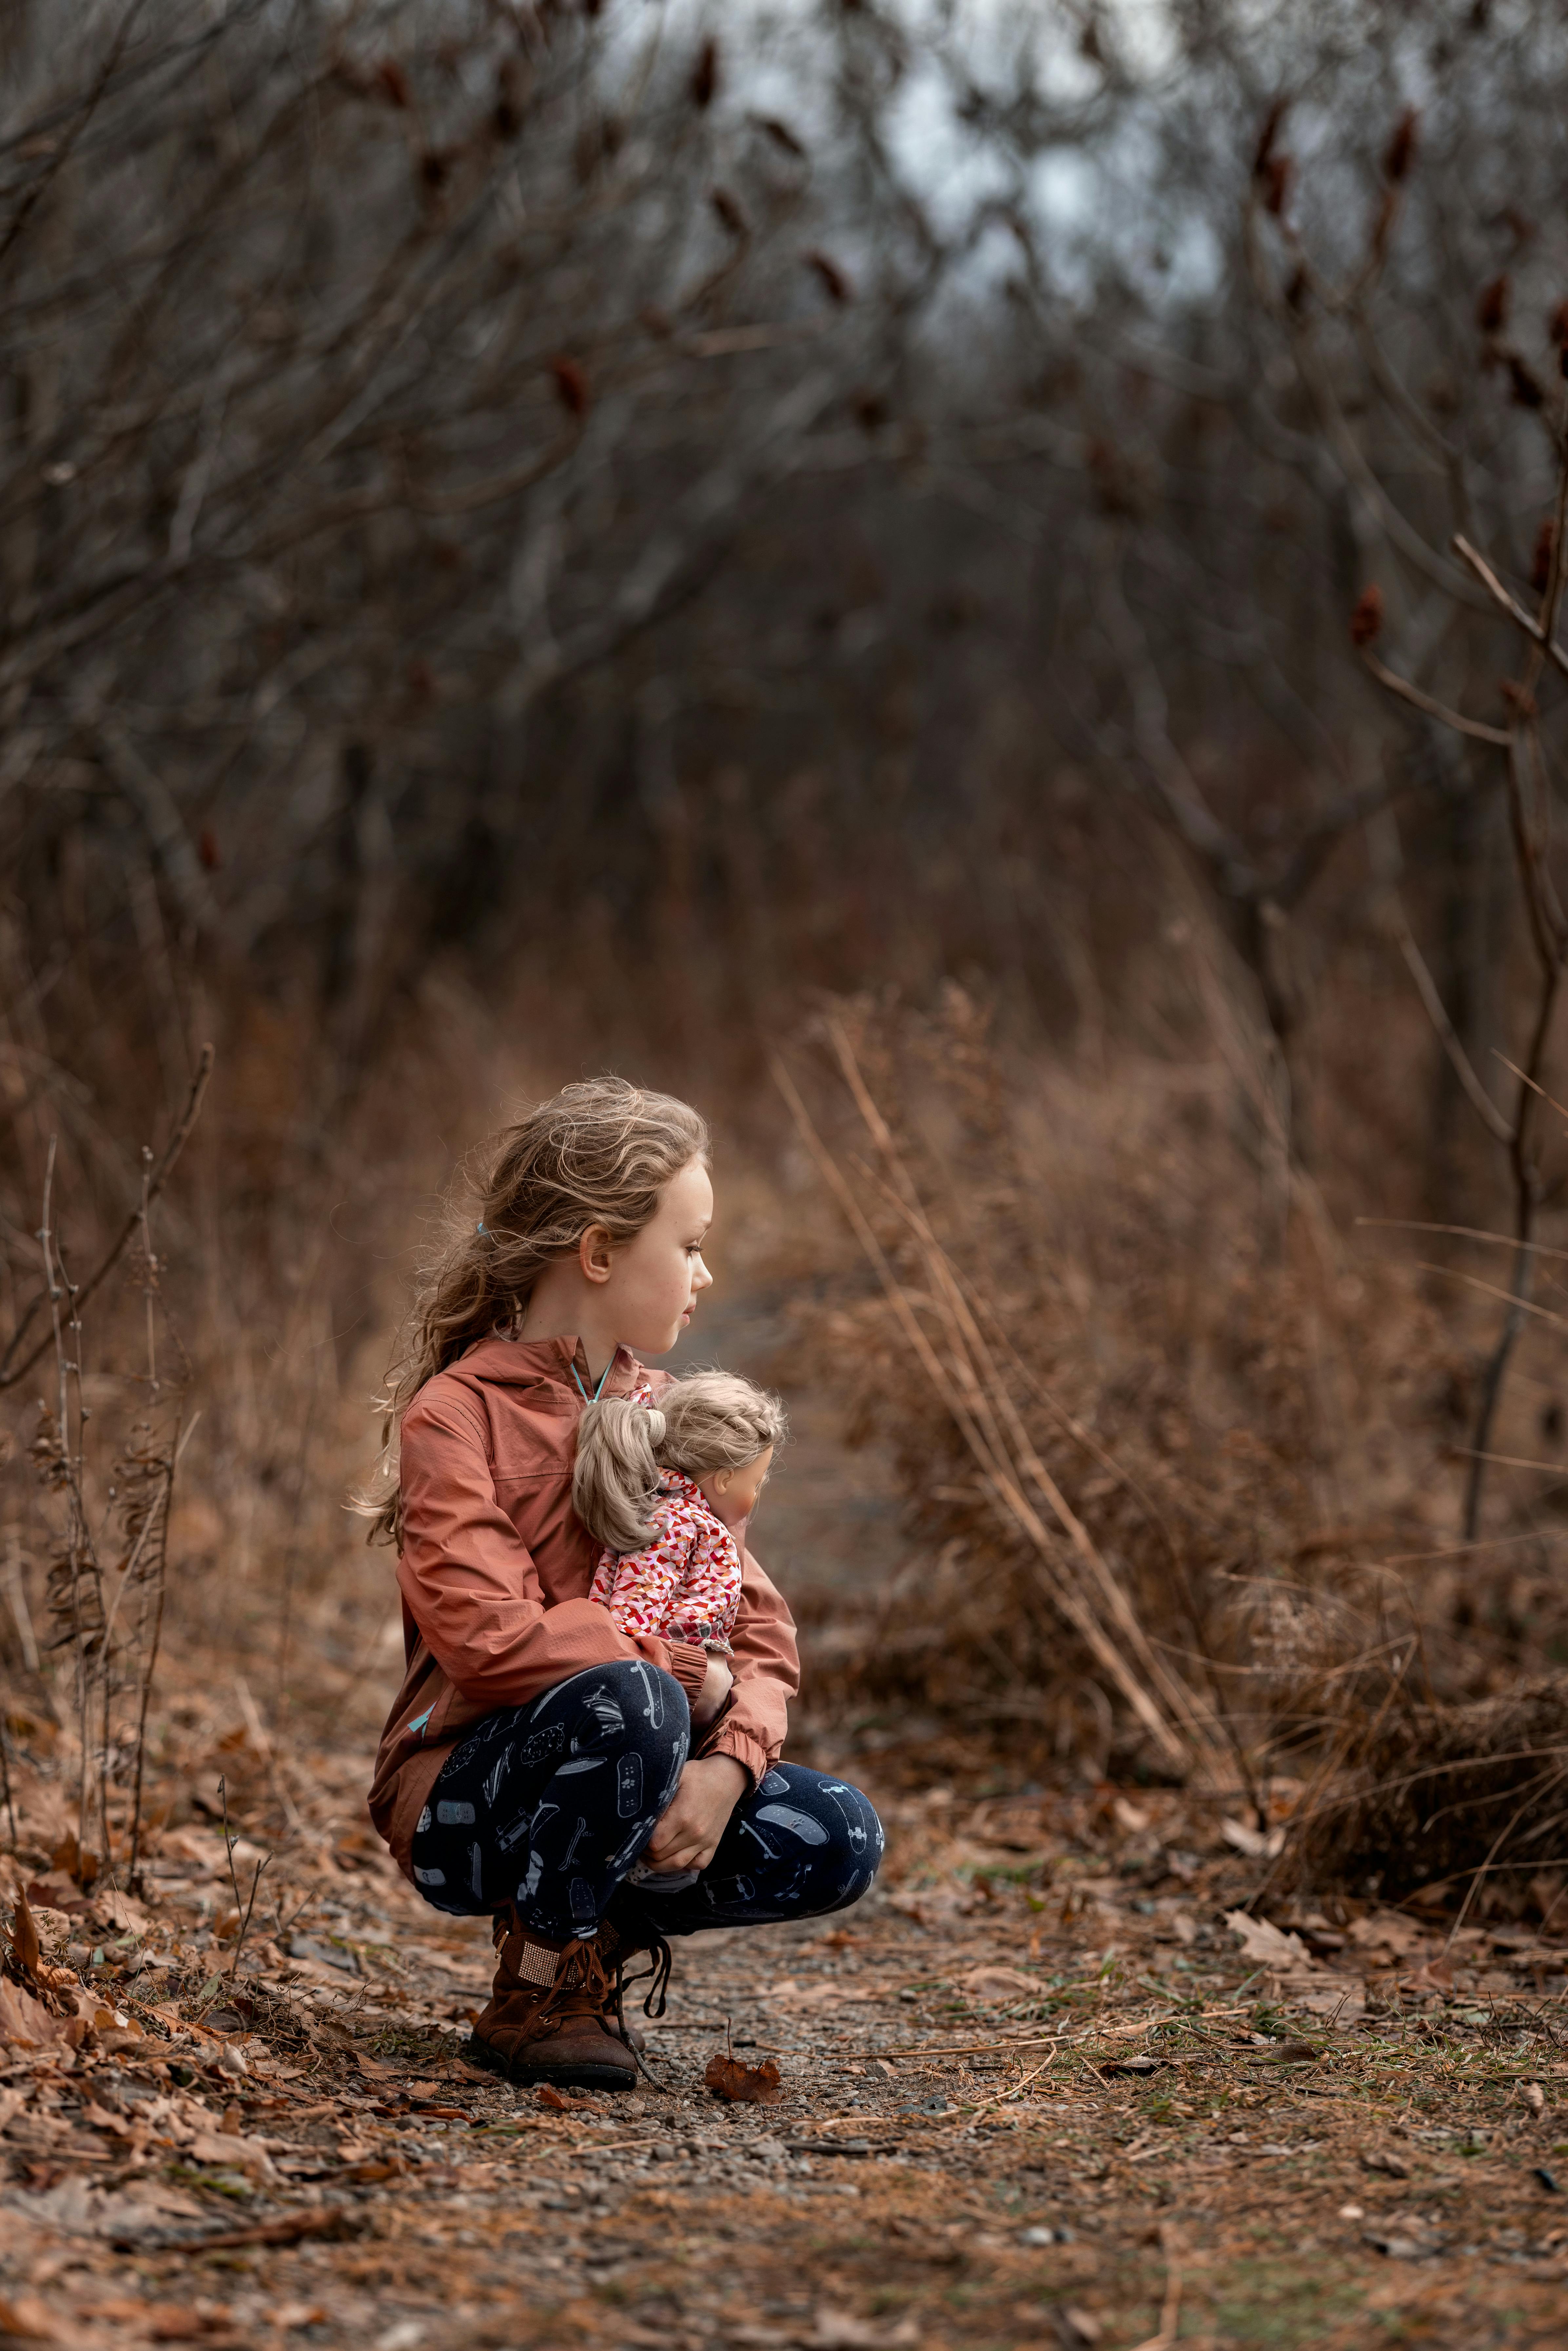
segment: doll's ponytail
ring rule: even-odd
[[[572,1507],[591,1538],[602,1548],[621,1555],[639,1551],[650,1541],[654,1531],[648,1516],[658,1491],[660,1473],[654,1452],[666,1435],[664,1413],[626,1398],[606,1396],[588,1405],[579,1420],[572,1484]]]

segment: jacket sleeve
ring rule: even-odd
[[[674,1676],[692,1700],[701,1689],[708,1661],[699,1645],[622,1634],[607,1610],[586,1597],[545,1605],[534,1561],[497,1499],[480,1416],[466,1409],[460,1396],[414,1404],[404,1420],[400,1449],[403,1536],[396,1574],[407,1607],[438,1666],[467,1700],[486,1709],[522,1704],[578,1672],[615,1660],[643,1659]]]
[[[758,1786],[781,1753],[787,1730],[789,1702],[799,1687],[799,1656],[793,1622],[783,1598],[747,1550],[742,1550],[742,1595],[732,1638],[734,1685],[730,1703],[715,1726],[695,1742],[701,1754],[728,1754],[739,1761]]]

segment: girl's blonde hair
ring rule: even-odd
[[[449,1201],[449,1238],[438,1257],[424,1269],[379,1407],[384,1412],[382,1460],[376,1482],[353,1506],[371,1521],[369,1541],[398,1541],[400,1519],[394,1454],[395,1426],[425,1382],[457,1361],[478,1340],[512,1327],[522,1315],[537,1277],[548,1264],[571,1254],[591,1226],[604,1226],[617,1243],[632,1239],[655,1215],[663,1189],[683,1167],[710,1156],[710,1131],[698,1113],[680,1100],[607,1076],[570,1083],[503,1130],[482,1173],[465,1176]]]
[[[674,1382],[654,1408],[622,1398],[604,1397],[586,1406],[579,1423],[572,1489],[574,1510],[591,1537],[604,1549],[622,1554],[642,1549],[654,1532],[648,1514],[658,1491],[661,1470],[678,1470],[696,1482],[720,1469],[743,1468],[785,1438],[788,1420],[779,1397],[732,1374],[706,1370]]]

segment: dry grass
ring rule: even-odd
[[[1218,988],[1199,988],[1184,1052],[1095,1070],[1013,1054],[994,1043],[983,1011],[956,988],[931,1018],[846,1004],[825,1011],[783,1079],[817,1162],[858,1234],[865,1267],[800,1314],[800,1370],[833,1384],[853,1438],[891,1445],[910,1501],[911,1558],[900,1578],[835,1610],[819,1646],[845,1701],[988,1723],[1019,1767],[1037,1772],[1071,1754],[1095,1768],[1168,1776],[1176,1747],[1185,1771],[1258,1782],[1283,1758],[1332,1771],[1396,1689],[1431,1730],[1446,1706],[1507,1686],[1561,1635],[1561,1602],[1537,1606],[1552,1557],[1551,1522],[1511,1518],[1490,1543],[1459,1547],[1453,1534],[1463,1470],[1445,1398],[1463,1360],[1462,1335],[1413,1269],[1337,1227],[1317,1192],[1272,1154],[1265,1057]]]

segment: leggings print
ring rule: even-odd
[[[678,1682],[640,1659],[587,1669],[521,1708],[505,1709],[483,1720],[447,1759],[416,1828],[412,1855],[414,1881],[434,1907],[462,1916],[489,1913],[515,1901],[524,1926],[549,1940],[592,1935],[613,1901],[668,1934],[825,1914],[855,1902],[872,1883],[883,1849],[880,1823],[867,1800],[850,1785],[797,1765],[779,1764],[737,1803],[707,1870],[662,1885],[638,1867],[639,1857],[674,1794],[690,1745],[690,1709]]]

